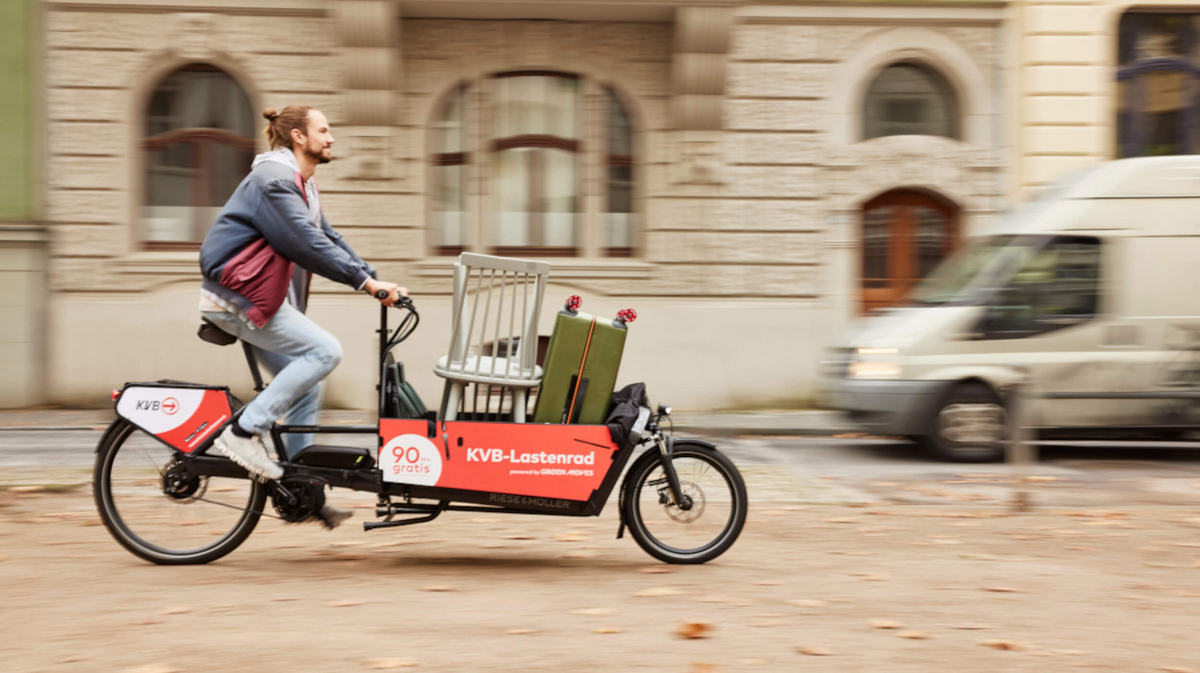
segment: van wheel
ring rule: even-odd
[[[1000,397],[989,387],[981,383],[964,383],[956,386],[947,394],[933,416],[928,434],[922,438],[922,444],[934,455],[944,460],[975,463],[1000,461],[1005,456],[1005,443],[1008,433],[1008,419],[1006,410]]]

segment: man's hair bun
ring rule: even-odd
[[[263,116],[268,122],[274,122],[278,118],[279,114],[274,108],[268,108],[262,112]]]

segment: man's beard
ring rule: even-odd
[[[328,150],[329,154],[327,155],[324,148],[319,148],[315,150],[310,146],[306,145],[305,150],[305,154],[319,164],[324,164],[329,163],[333,159],[331,150]]]

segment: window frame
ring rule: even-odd
[[[193,165],[188,168],[198,174],[190,180],[189,191],[192,199],[197,199],[202,192],[211,189],[215,170],[209,143],[222,144],[251,154],[251,161],[257,146],[255,136],[243,136],[227,129],[212,127],[189,127],[175,129],[151,136],[145,135],[155,94],[176,73],[191,71],[220,73],[230,80],[247,100],[250,110],[255,109],[251,93],[233,73],[226,69],[207,62],[191,62],[176,66],[159,75],[148,89],[141,108],[142,114],[137,146],[139,151],[138,180],[141,187],[135,207],[135,215],[138,248],[148,251],[176,251],[193,252],[199,250],[203,242],[197,231],[200,224],[193,218],[189,223],[191,240],[183,241],[147,240],[143,214],[151,198],[151,166],[147,153],[189,144],[193,153]],[[257,128],[252,112],[248,117],[252,128]]]
[[[915,59],[903,59],[888,63],[878,70],[870,80],[863,91],[859,110],[861,115],[860,134],[861,141],[890,137],[897,135],[923,135],[933,137],[941,137],[959,141],[963,141],[965,121],[963,115],[962,97],[951,79],[938,68],[924,61]],[[871,91],[888,70],[895,67],[908,67],[917,69],[923,72],[942,88],[942,92],[951,107],[951,134],[891,134],[871,135]]]
[[[641,129],[627,97],[614,85],[581,73],[539,69],[494,72],[463,80],[441,93],[425,126],[429,145],[426,151],[426,228],[432,243],[426,247],[434,256],[445,257],[467,251],[506,256],[576,258],[634,258],[638,249],[636,220],[630,224],[630,247],[608,247],[607,216],[610,166],[629,166],[631,174],[630,189],[631,213],[639,213],[642,208],[640,153]],[[568,152],[574,155],[574,246],[568,247],[495,245],[498,194],[494,161],[500,151],[520,148],[541,148]],[[561,78],[577,81],[573,139],[547,134],[497,135],[497,124],[501,103],[497,82],[507,78],[528,76]],[[464,221],[471,223],[462,246],[444,246],[436,244],[442,234],[435,201],[436,169],[443,165],[464,165],[467,184],[477,186],[476,193],[466,195]],[[441,155],[433,151],[435,130],[444,113],[446,102],[459,90],[467,101],[464,135],[469,149],[460,156]],[[630,155],[608,153],[608,94],[618,101],[630,123]]]

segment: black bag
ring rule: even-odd
[[[427,417],[427,410],[421,399],[413,387],[405,380],[403,367],[403,363],[395,362],[387,366],[385,378],[385,402],[384,417],[399,419],[418,419]]]
[[[606,422],[613,440],[619,447],[624,447],[631,441],[631,433],[642,409],[648,410],[649,406],[645,383],[632,383],[614,394],[612,399],[613,405]]]

